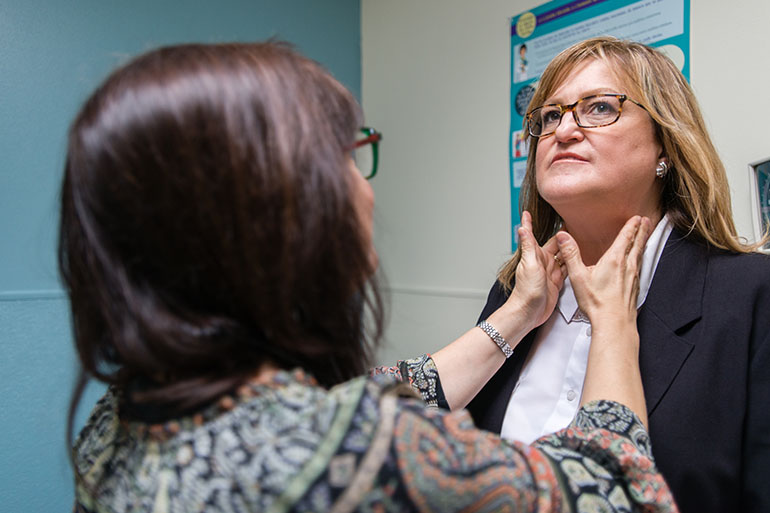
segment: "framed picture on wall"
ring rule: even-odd
[[[752,218],[754,230],[755,240],[759,240],[764,235],[770,232],[770,157],[749,164],[752,213]],[[770,242],[761,248],[765,252],[770,253]]]

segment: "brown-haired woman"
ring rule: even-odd
[[[683,512],[770,512],[770,407],[770,259],[736,237],[725,169],[709,137],[692,89],[674,64],[660,52],[641,44],[603,37],[580,42],[559,54],[545,69],[528,110],[528,133],[532,140],[522,192],[521,208],[532,213],[534,235],[542,244],[560,229],[573,235],[588,265],[599,259],[630,215],[645,215],[656,226],[646,247],[641,267],[638,328],[641,339],[640,362],[655,456]],[[516,353],[468,406],[478,426],[526,442],[568,425],[577,408],[594,328],[577,307],[568,279],[555,310],[542,327],[526,336]],[[480,318],[495,310],[518,285],[519,252],[499,273]]]
[[[650,229],[648,219],[631,218],[604,259],[591,270],[583,266],[573,238],[563,233],[539,248],[527,222],[521,230],[523,250],[517,289],[482,329],[474,328],[441,351],[362,377],[381,327],[382,310],[373,276],[377,258],[372,245],[372,190],[350,157],[362,116],[351,94],[316,64],[278,43],[175,46],[148,52],[112,74],[87,101],[72,125],[62,193],[60,267],[70,295],[75,340],[84,371],[73,408],[89,375],[110,384],[78,438],[74,450],[77,511],[391,511],[516,510],[565,511],[594,509],[627,511],[634,503],[656,511],[676,511],[667,488],[654,467],[643,422],[646,416],[636,360],[638,345],[633,304],[639,256]],[[500,366],[506,357],[487,334],[512,345],[549,315],[563,280],[557,252],[571,273],[583,307],[597,327],[596,353],[586,383],[585,405],[571,427],[530,447],[506,442],[474,428],[467,414],[425,408],[424,400],[461,405],[476,393],[490,374],[472,369],[477,360],[487,367]],[[452,387],[443,390],[436,371],[454,378]],[[373,334],[364,329],[364,318],[373,319]]]

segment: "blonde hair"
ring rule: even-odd
[[[646,45],[610,37],[597,37],[578,43],[563,51],[550,62],[543,73],[528,110],[540,105],[566,80],[569,73],[590,58],[607,62],[619,80],[626,86],[628,95],[646,108],[653,121],[658,139],[661,143],[670,168],[663,185],[661,205],[675,227],[691,238],[721,249],[741,253],[753,252],[764,243],[747,244],[738,239],[732,216],[730,196],[726,172],[708,133],[696,99],[689,84],[670,59]],[[529,151],[526,174],[521,187],[519,210],[532,213],[534,234],[541,245],[559,230],[563,222],[558,214],[540,195],[537,189],[535,168],[537,141],[533,139]],[[499,272],[498,279],[506,288],[511,288],[521,252],[517,251]],[[530,137],[525,129],[525,137]]]

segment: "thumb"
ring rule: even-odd
[[[519,245],[521,249],[521,260],[529,262],[536,261],[536,251],[538,244],[533,232],[531,214],[526,210],[522,212],[521,224],[518,230],[519,241]]]
[[[560,257],[566,266],[568,275],[573,276],[579,276],[585,269],[580,252],[579,248],[575,240],[567,232],[561,231],[556,234],[557,245],[558,243]]]
[[[533,235],[531,231],[523,226],[518,229],[519,241],[519,246],[521,249],[521,260],[529,259],[533,253],[536,242]]]

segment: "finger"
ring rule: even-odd
[[[541,248],[547,271],[551,274],[554,270],[558,270],[559,274],[566,275],[566,269],[563,261],[560,256],[559,251],[558,243],[555,236],[552,236]]]
[[[530,213],[526,210],[522,212],[521,221],[521,226],[522,226],[533,232],[532,222],[532,218]]]
[[[640,225],[634,237],[633,243],[628,255],[630,261],[634,261],[637,263],[637,267],[641,267],[641,263],[645,247],[651,233],[652,228],[650,220],[646,217],[642,217],[640,220]]]
[[[544,258],[548,261],[547,270],[550,281],[554,283],[560,291],[567,274],[567,269],[565,264],[560,255],[558,243],[556,236],[554,234],[542,247],[542,251]]]
[[[550,279],[558,288],[560,290],[567,275],[567,270],[566,265],[562,264],[563,265],[554,265],[552,269],[550,269],[549,274]]]
[[[535,244],[532,227],[532,221],[530,213],[527,210],[522,212],[520,228],[518,230],[520,244],[522,247],[522,258],[525,252],[528,254],[532,253],[535,248]],[[529,237],[530,233],[533,237]]]
[[[543,251],[548,258],[552,258],[559,253],[559,249],[557,240],[555,236],[552,236],[542,247]]]
[[[627,255],[632,248],[638,230],[641,223],[641,216],[632,216],[625,224],[605,254],[623,255],[623,256]]]
[[[537,258],[536,253],[536,249],[537,243],[532,233],[531,228],[525,227],[522,222],[522,226],[518,227],[519,245],[521,249],[521,260],[529,262]]]
[[[581,276],[585,271],[585,267],[582,260],[578,246],[574,239],[566,232],[560,231],[555,236],[558,244],[560,257],[566,267],[567,273],[571,276]]]

